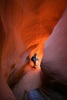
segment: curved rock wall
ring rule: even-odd
[[[4,31],[1,19],[0,17],[0,100],[16,100],[12,92],[9,88],[5,81],[4,80],[2,72],[2,66],[1,62],[2,52],[3,47],[5,38],[6,34],[5,36],[5,31]]]
[[[55,27],[51,35],[47,40],[44,45],[44,53],[43,58],[41,64],[42,69],[44,73],[44,74],[48,74],[50,76],[54,78],[54,80],[55,80],[64,84],[67,85],[67,8],[64,13],[63,14],[63,15],[56,26]]]
[[[0,6],[1,18],[6,35],[5,43],[4,46],[2,56],[2,64],[3,68],[7,68],[3,70],[6,70],[8,67],[8,72],[6,73],[10,74],[8,73],[10,70],[10,65],[11,67],[13,63],[15,63],[21,53],[22,53],[29,48],[29,47],[37,44],[38,46],[30,51],[32,51],[32,55],[35,52],[39,53],[38,54],[38,56],[41,60],[42,54],[42,52],[43,44],[48,37],[51,33],[54,27],[59,20],[62,15],[63,12],[66,6],[67,2],[67,0],[50,0],[52,1],[48,0],[18,0],[20,1],[16,0],[1,0],[0,2]]]

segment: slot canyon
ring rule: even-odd
[[[0,0],[0,100],[67,100],[67,0]],[[37,55],[36,66],[34,67],[33,68],[34,64],[32,60],[31,61],[32,56],[36,53]]]

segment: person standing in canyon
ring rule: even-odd
[[[36,56],[37,56],[37,53],[34,53],[34,54],[31,59],[32,63],[33,62],[35,69],[37,65],[36,66],[36,61],[39,60]]]

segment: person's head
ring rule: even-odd
[[[37,56],[37,53],[34,53],[34,56]]]

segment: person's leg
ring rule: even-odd
[[[36,66],[36,61],[33,61],[34,65],[35,68]]]

